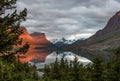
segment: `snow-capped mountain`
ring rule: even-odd
[[[68,40],[64,38],[60,38],[62,39],[54,39],[51,41],[54,45],[59,47],[62,46],[69,45],[76,41],[77,40]]]
[[[77,40],[73,39],[75,40],[67,40],[67,39],[63,37],[64,38],[58,39],[53,39],[51,42],[54,44],[58,42],[63,42],[67,44],[71,44]]]

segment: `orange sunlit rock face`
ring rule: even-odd
[[[38,59],[42,61],[45,61],[46,56],[49,54],[48,52],[40,50],[41,49],[35,49],[36,47],[40,48],[41,47],[46,47],[48,45],[53,44],[46,39],[45,34],[41,33],[34,33],[30,35],[24,27],[22,27],[23,32],[25,32],[19,37],[23,39],[23,44],[22,42],[23,46],[27,41],[29,43],[30,47],[28,51],[25,55],[20,55],[20,61],[24,63],[24,62],[28,62],[33,59]]]
[[[34,39],[31,37],[27,31],[28,30],[24,28],[24,27],[20,28],[24,31],[23,32],[20,36],[21,39],[22,37],[23,41],[22,42],[24,43],[29,42],[30,44],[34,43]]]

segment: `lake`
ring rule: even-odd
[[[68,61],[69,64],[71,60],[72,62],[76,56],[78,58],[78,62],[82,64],[84,65],[82,66],[88,65],[86,64],[92,63],[90,60],[84,57],[78,55],[71,52],[63,52],[59,51],[57,52],[53,52],[46,56],[45,60],[46,61],[42,62],[38,59],[34,58],[33,60],[29,61],[29,64],[34,65],[35,65],[37,69],[42,68],[44,68],[45,64],[47,65],[51,65],[50,64],[55,62],[56,58],[57,58],[59,62],[61,59],[61,58],[65,58],[63,59]]]

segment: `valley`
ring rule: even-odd
[[[68,52],[72,52],[80,56],[85,57],[91,60],[93,60],[93,58],[100,56],[107,60],[108,59],[112,56],[114,52],[109,51],[110,48],[111,50],[116,48],[119,47],[120,39],[120,24],[119,26],[120,19],[119,12],[118,12],[113,16],[111,17],[106,26],[102,29],[98,31],[93,35],[90,37],[86,39],[82,38],[77,40],[68,40],[63,37],[64,38],[58,39],[54,39],[51,41],[47,40],[45,33],[34,32],[31,34],[28,33],[26,28],[24,27],[22,27],[22,28],[24,32],[20,37],[23,38],[23,43],[28,42],[29,42],[30,46],[29,50],[28,51],[25,55],[21,56],[21,59],[19,59],[23,62],[27,62],[31,61],[35,59],[37,59],[38,62],[45,62],[46,57],[53,52],[58,51]]]

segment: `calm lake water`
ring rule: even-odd
[[[63,59],[68,61],[69,64],[69,62],[74,60],[76,56],[78,58],[78,62],[83,64],[83,66],[88,65],[86,64],[92,63],[90,60],[84,57],[78,55],[71,52],[53,52],[46,57],[44,62],[38,62],[36,63],[33,61],[28,62],[32,65],[34,65],[38,68],[36,69],[43,68],[44,68],[45,64],[47,65],[51,65],[50,64],[55,62],[56,58],[57,58],[59,62],[61,60],[61,58],[65,58]]]

